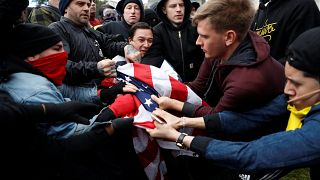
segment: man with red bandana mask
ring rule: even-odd
[[[16,69],[15,73],[8,75],[5,81],[0,84],[0,90],[6,91],[12,98],[15,102],[23,105],[28,104],[37,104],[52,103],[59,104],[67,101],[56,87],[61,84],[65,74],[65,65],[68,58],[62,44],[60,36],[50,29],[43,26],[32,24],[22,24],[15,27],[12,31],[12,37],[10,47],[10,53],[17,55],[27,68],[11,67]],[[138,176],[137,179],[141,179],[144,175],[142,170],[141,170],[131,147],[132,139],[127,133],[118,131],[116,135],[106,139],[102,144],[97,144],[95,149],[89,152],[89,156],[81,156],[81,159],[77,159],[82,166],[84,161],[89,162],[90,166],[93,164],[98,164],[102,167],[87,167],[90,172],[85,171],[81,173],[89,173],[94,172],[95,176],[100,177],[116,177],[115,179],[128,179],[123,176]],[[105,122],[96,122],[97,115],[89,120],[91,124],[87,125],[71,122],[44,123],[36,127],[51,137],[61,140],[65,140],[69,138],[73,138],[77,135],[82,135],[89,132],[93,132],[92,129],[97,130],[100,126],[104,127]],[[125,174],[116,172],[113,168],[119,170],[130,168],[133,170]],[[107,169],[103,170],[106,166],[111,166],[112,163],[112,168]],[[84,166],[89,165],[84,162]],[[101,128],[103,131],[108,129]],[[114,156],[109,157],[110,153]]]
[[[57,87],[62,85],[62,81],[66,74],[66,70],[65,66],[67,62],[68,56],[63,46],[60,36],[50,29],[39,25],[31,24],[22,24],[17,26],[13,29],[10,47],[10,51],[21,59],[23,59],[26,68],[12,67],[10,68],[18,70],[8,76],[7,80],[0,85],[0,89],[9,93],[15,102],[22,104],[58,103],[67,102]],[[52,125],[47,124],[40,127],[50,136],[61,138],[65,138],[88,131],[95,125],[95,118],[90,119],[90,125],[83,125],[72,122],[68,123],[59,123]],[[16,66],[13,63],[12,66]]]

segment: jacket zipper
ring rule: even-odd
[[[181,52],[182,63],[183,69],[182,70],[183,76],[183,80],[186,81],[185,69],[184,54],[182,40],[181,35],[181,31],[178,31],[178,35],[180,44]]]

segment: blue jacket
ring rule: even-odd
[[[280,168],[290,168],[301,167],[319,163],[320,159],[320,105],[315,105],[303,120],[303,124],[302,128],[292,131],[284,131],[264,136],[262,138],[248,142],[240,142],[222,141],[206,137],[195,137],[191,144],[191,150],[192,150],[220,165],[241,170],[247,172],[253,172],[259,170],[268,170]],[[273,117],[277,117],[282,115],[289,114],[286,108],[287,105],[285,95],[280,95],[265,106],[245,113],[223,112],[213,115],[205,117],[206,127],[208,131],[219,131],[227,133],[236,133],[251,130],[272,122]],[[211,124],[210,121],[219,121]],[[285,123],[289,119],[283,119]]]
[[[59,90],[58,90],[54,84],[44,77],[29,73],[14,73],[8,76],[8,81],[0,83],[0,89],[4,91],[8,92],[15,102],[22,104],[30,104],[53,103],[61,103],[66,102]],[[78,124],[73,122],[68,123],[57,123],[53,125],[49,126],[49,124],[42,124],[41,128],[46,131],[48,135],[57,137],[58,138],[66,138],[75,134],[81,134],[82,132],[90,130],[94,122],[89,125]],[[90,120],[92,122],[96,119],[94,118]]]

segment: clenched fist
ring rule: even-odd
[[[101,74],[102,74],[106,77],[116,77],[116,72],[115,61],[108,59],[104,59],[102,60],[97,63],[97,68]]]

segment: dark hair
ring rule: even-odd
[[[128,37],[132,39],[137,29],[150,29],[152,32],[153,34],[153,30],[152,28],[148,23],[144,22],[138,22],[133,25],[132,26],[129,31],[129,35]]]
[[[194,9],[197,10],[200,6],[201,5],[197,2],[193,2],[191,3],[192,7],[196,8]]]

